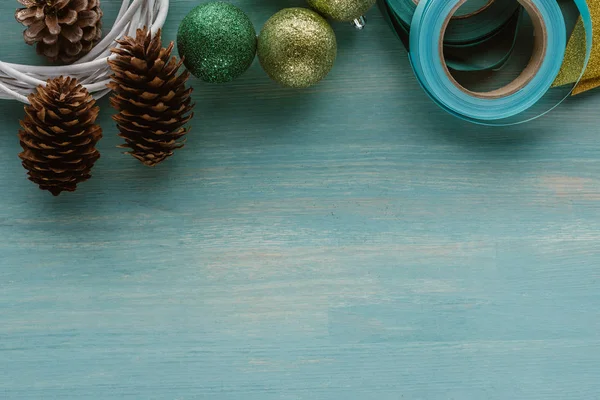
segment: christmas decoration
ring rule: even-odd
[[[95,146],[102,136],[102,129],[95,123],[100,108],[95,106],[95,101],[85,88],[72,78],[59,77],[48,81],[46,87],[39,86],[36,93],[29,95],[30,105],[25,107],[26,116],[21,122],[22,130],[19,131],[19,137],[23,152],[19,154],[24,168],[28,171],[29,179],[39,185],[41,189],[50,191],[55,197],[64,191],[75,191],[78,184],[90,178],[90,171],[100,155]]]
[[[220,2],[209,2],[201,5],[192,10],[183,20],[180,25],[177,38],[179,55],[184,59],[185,66],[197,77],[207,82],[220,83],[231,81],[245,72],[253,62],[256,51],[256,32],[248,16],[240,9],[228,3]]]
[[[477,124],[493,126],[509,126],[531,121],[553,110],[569,96],[594,84],[592,75],[587,81],[584,72],[588,66],[594,71],[594,42],[593,19],[600,14],[591,10],[585,0],[574,2],[574,9],[566,10],[557,1],[535,0],[518,0],[518,2],[489,2],[479,8],[456,17],[456,11],[462,10],[463,0],[421,1],[415,6],[412,0],[384,0],[381,9],[385,18],[406,46],[415,76],[429,97],[445,111],[464,120]],[[447,51],[451,35],[453,45],[463,44],[462,53],[465,57],[455,59],[460,67],[459,71],[482,71],[479,82],[469,79],[469,88],[463,86],[453,74]],[[569,21],[575,22],[574,12],[578,12],[582,22],[572,35],[575,45],[572,49],[567,42],[571,27]],[[518,70],[522,70],[512,81],[500,83]],[[529,34],[523,26],[533,27],[531,38],[526,38]],[[474,34],[483,40],[464,40]],[[492,37],[479,36],[485,31],[494,33]],[[477,60],[477,52],[484,64],[470,62]],[[502,61],[490,64],[486,59]],[[506,55],[498,59],[493,53]],[[514,50],[518,57],[510,57]],[[519,56],[531,52],[527,58]]]
[[[101,28],[103,15],[99,0],[17,0],[26,7],[17,10],[15,16],[17,21],[28,27],[24,32],[25,42],[30,45],[36,44],[37,52],[45,56],[51,61],[59,61],[65,63],[71,63],[89,52],[102,36]]]
[[[263,68],[271,78],[284,86],[299,88],[308,87],[318,82],[326,76],[331,69],[335,60],[337,49],[335,34],[325,19],[312,10],[301,8],[292,8],[283,10],[273,16],[268,20],[260,34],[257,43],[254,29],[250,20],[240,9],[227,3],[219,2],[210,2],[197,7],[186,16],[180,25],[177,39],[179,53],[188,69],[197,77],[208,82],[227,82],[236,78],[249,68],[257,52]],[[351,1],[334,2],[328,6],[318,1],[311,3],[320,11],[335,18],[357,18],[373,4],[373,0],[357,0]],[[361,18],[356,24],[365,23]]]
[[[334,20],[347,22],[354,21],[358,28],[362,28],[364,25],[363,15],[376,3],[376,0],[307,0],[310,7],[321,14]]]
[[[121,46],[112,50],[118,56],[108,62],[114,74],[109,87],[115,92],[110,102],[119,112],[114,118],[117,123],[121,136],[127,142],[120,147],[131,149],[127,152],[147,166],[155,166],[173,154],[174,150],[183,147],[182,137],[190,130],[184,126],[193,116],[192,110],[194,106],[190,97],[192,89],[186,89],[185,84],[190,74],[187,70],[178,75],[182,62],[171,56],[174,45],[172,41],[167,48],[162,48],[160,29],[153,37],[147,29],[138,29],[135,38],[125,37],[116,42]]]
[[[274,80],[282,85],[297,88],[308,87],[315,84],[325,77],[334,65],[337,51],[336,37],[330,25],[319,15],[311,10],[300,8],[289,8],[280,11],[271,17],[264,26],[260,34],[258,42],[258,54],[261,65],[267,74]]]

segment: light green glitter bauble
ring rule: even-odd
[[[339,21],[352,21],[361,17],[376,3],[376,0],[308,0],[309,6],[321,14],[329,18]]]
[[[184,63],[187,69],[195,76],[207,82],[216,83],[228,82],[243,74],[250,66],[255,58],[257,42],[255,29],[247,15],[240,9],[228,3],[220,2],[209,2],[201,5],[192,10],[183,20],[180,25],[177,37],[177,44],[180,57],[185,58]]]
[[[308,87],[315,84],[325,77],[333,66],[337,52],[336,38],[333,30],[326,20],[312,10],[301,8],[288,8],[280,11],[271,17],[263,27],[258,40],[258,54],[261,65],[267,74],[275,81],[285,86],[297,88]]]

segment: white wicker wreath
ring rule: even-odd
[[[96,98],[100,98],[111,91],[105,86],[109,82],[110,70],[107,62],[111,54],[110,49],[115,46],[115,40],[124,36],[135,36],[136,29],[146,26],[150,28],[153,33],[162,28],[168,14],[169,0],[123,0],[122,5],[111,31],[86,55],[71,65],[63,66],[36,66],[13,64],[0,61],[0,99],[15,99],[28,104],[27,96],[39,85],[44,85],[48,79],[62,75],[77,78]]]

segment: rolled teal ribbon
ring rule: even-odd
[[[509,125],[528,121],[546,113],[554,108],[566,98],[569,92],[557,98],[551,95],[551,103],[543,104],[539,111],[529,112],[549,91],[562,65],[565,51],[567,34],[564,16],[556,0],[521,0],[522,4],[527,4],[538,18],[543,22],[544,29],[545,47],[539,58],[534,74],[517,85],[513,83],[514,89],[487,93],[478,93],[469,91],[458,85],[448,72],[447,66],[441,55],[440,49],[445,23],[462,0],[424,0],[417,6],[411,22],[409,46],[410,59],[416,76],[425,91],[443,109],[460,118],[476,123],[488,125]],[[574,0],[583,20],[586,33],[586,56],[580,79],[588,63],[592,47],[592,23],[588,7],[585,0]]]

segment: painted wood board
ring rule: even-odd
[[[16,136],[22,104],[0,101],[0,384],[0,399],[204,399],[227,400],[318,399],[330,400],[600,399],[600,241],[600,96],[596,91],[573,99],[545,118],[519,127],[493,129],[469,125],[443,113],[421,91],[410,70],[406,54],[374,9],[365,32],[357,33],[345,24],[335,24],[340,51],[335,69],[322,84],[305,91],[284,90],[270,82],[257,63],[239,81],[218,87],[194,82],[197,113],[187,147],[159,168],[146,169],[114,147],[119,143],[107,100],[101,101],[105,137],[99,145],[102,155],[92,178],[75,193],[54,198],[28,182],[18,159],[19,146]],[[14,3],[2,2],[0,20],[4,41],[0,54],[3,61],[40,62],[21,39],[21,28],[12,18]],[[295,0],[237,1],[259,28],[279,8],[304,4]],[[174,40],[178,23],[198,1],[173,0],[164,37]],[[103,0],[109,26],[120,4],[118,0]]]

